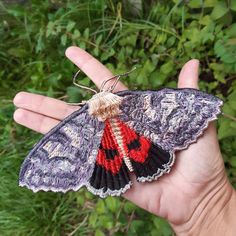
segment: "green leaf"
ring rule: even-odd
[[[235,121],[231,121],[230,123],[230,127],[234,129],[235,129],[235,134],[236,132],[236,122]]]
[[[219,19],[219,23],[223,24],[221,25],[229,26],[232,22],[233,18],[231,13],[229,10],[224,16]]]
[[[69,21],[66,28],[66,31],[69,32],[75,27],[76,23],[77,22],[71,21]]]
[[[37,40],[36,49],[35,47],[36,53],[37,53],[41,51],[45,48],[45,44],[43,38],[44,32],[41,28],[37,36],[38,39]]]
[[[130,228],[131,232],[136,233],[138,233],[140,229],[144,228],[143,229],[144,232],[145,230],[145,228],[144,223],[145,225],[144,221],[140,220],[133,220],[131,223]]]
[[[213,7],[217,4],[219,0],[202,0],[203,4],[205,8],[208,7]]]
[[[231,0],[230,3],[230,9],[234,11],[236,11],[236,1],[235,0]]]
[[[211,15],[212,19],[215,20],[216,20],[224,16],[229,10],[229,9],[226,4],[226,2],[218,2],[215,7],[214,7],[212,12]]]
[[[188,4],[189,7],[192,8],[201,8],[203,4],[203,1],[201,0],[190,0]]]
[[[25,9],[21,6],[20,5],[20,4],[13,6],[9,9],[7,9],[7,11],[9,14],[14,16],[15,17],[20,17],[24,16],[25,12]]]
[[[91,225],[94,229],[96,227],[98,218],[98,214],[96,212],[92,212],[94,213],[90,214],[89,219],[89,225]]]
[[[51,21],[50,20],[47,26],[46,35],[46,37],[48,37],[53,34],[55,25],[55,23]]]
[[[86,48],[86,43],[85,42],[81,40],[81,41],[78,42],[78,45],[80,48],[85,50]]]
[[[193,45],[198,46],[200,43],[202,38],[201,31],[197,28],[191,28],[187,30],[186,29],[186,33],[188,38],[191,42],[190,41],[191,49]]]
[[[232,156],[230,159],[230,164],[234,167],[236,167],[236,156]]]
[[[153,217],[153,222],[156,229],[156,232],[160,232],[160,231],[162,232],[162,236],[167,236],[172,235],[172,231],[169,225],[166,221],[167,220],[162,219],[158,217]]]
[[[155,67],[155,65],[152,61],[148,59],[147,61],[146,59],[146,61],[141,69],[140,73],[138,74],[137,81],[139,84],[148,85],[148,78],[151,72],[154,71]]]
[[[114,55],[115,55],[115,51],[112,47],[109,51],[106,51],[102,53],[100,59],[101,57],[101,61],[105,61],[106,60]]]
[[[226,50],[224,46],[224,43],[221,39],[217,41],[216,42],[214,46],[214,50],[217,56],[219,57],[223,56],[226,52]]]
[[[64,47],[66,45],[67,41],[67,35],[65,34],[64,33],[61,37],[61,43]]]
[[[105,234],[99,229],[98,228],[95,232],[95,236],[105,236]]]
[[[231,52],[233,51],[228,51],[227,54],[221,56],[223,57],[221,57],[222,61],[224,61],[226,63],[230,63],[228,64],[235,63],[236,61],[236,53]]]
[[[130,14],[134,16],[138,16],[141,15],[143,7],[143,1],[141,0],[124,0],[124,3],[127,9],[127,10],[129,13]]]
[[[12,56],[22,58],[20,57],[25,57],[28,53],[25,48],[11,48],[7,51],[8,53],[8,54]]]
[[[159,71],[154,71],[151,75],[149,79],[150,80],[150,84],[151,88],[155,88],[158,87],[163,86],[167,78],[167,75],[163,73],[162,73]]]
[[[113,197],[108,197],[105,201],[106,204],[108,209],[112,212],[117,212],[115,211],[119,210],[120,204],[119,205],[119,200]]]
[[[97,204],[96,205],[96,209],[98,213],[105,213],[106,212],[105,203],[104,205],[104,200],[100,199],[99,199]]]
[[[98,221],[99,219],[99,225],[103,227],[104,228],[108,229],[112,229],[114,226],[114,221],[112,221],[112,218],[110,214],[102,214],[104,215],[100,215]]]
[[[101,42],[103,38],[103,35],[101,33],[96,39],[95,41],[96,45],[100,45]]]
[[[166,44],[168,48],[173,46],[174,45],[176,41],[176,37],[172,36],[170,37],[169,37],[166,43]]]
[[[89,33],[90,35],[89,28],[86,28],[83,33],[84,38],[88,40],[89,38]]]
[[[98,47],[95,47],[93,51],[94,56],[97,57],[99,56],[99,52],[100,52]]]
[[[221,140],[225,138],[230,137],[235,135],[235,132],[232,128],[230,131],[229,127],[230,125],[229,121],[224,121],[226,122],[222,122],[219,127],[218,132],[218,136],[219,140]]]
[[[130,34],[125,37],[122,37],[119,41],[119,45],[124,46],[128,45],[134,47],[135,47],[137,38],[137,34]]]
[[[75,29],[73,34],[73,38],[75,38],[75,39],[80,37],[81,35],[80,31],[77,29]]]
[[[231,38],[232,37],[236,37],[236,23],[233,24],[225,30],[226,35],[230,37]]]
[[[134,204],[130,202],[126,202],[124,206],[124,211],[128,214],[129,214],[135,210],[136,208]]]
[[[171,73],[173,71],[174,65],[173,60],[172,62],[171,60],[167,62],[160,67],[160,71],[165,74],[167,75]]]
[[[224,64],[216,63],[210,63],[209,66],[213,71],[214,75],[214,78],[219,81],[223,83],[225,83],[226,82],[225,77]]]
[[[158,35],[157,36],[155,42],[157,44],[161,44],[165,43],[165,42],[167,39],[167,34],[163,33],[162,33]]]
[[[206,15],[204,16],[200,19],[199,23],[203,25],[207,25],[206,26],[212,23],[213,22],[210,16],[211,15]]]
[[[228,101],[227,104],[229,105],[230,109],[236,111],[236,89],[231,93],[230,94],[228,97]]]

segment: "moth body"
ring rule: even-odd
[[[120,113],[120,111],[119,107],[122,101],[122,97],[107,91],[103,91],[101,92],[96,94],[88,101],[89,109],[88,111],[90,115],[91,115],[95,117],[100,121],[104,121],[107,119],[112,118],[116,116]]]
[[[88,102],[89,106],[89,114],[95,117],[100,121],[104,122],[106,120],[110,123],[112,135],[118,145],[120,154],[123,158],[126,166],[127,166],[128,170],[132,172],[133,168],[127,152],[124,147],[123,136],[124,135],[121,130],[115,117],[119,115],[120,111],[119,107],[122,101],[122,97],[119,96],[110,92],[104,91],[94,95]]]
[[[118,146],[118,150],[120,155],[124,160],[124,162],[130,172],[133,172],[134,170],[131,162],[129,156],[128,158],[128,153],[125,142],[124,143],[125,138],[118,121],[116,118],[111,118],[113,119],[109,119],[108,121],[110,124],[112,135],[114,139]]]

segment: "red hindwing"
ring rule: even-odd
[[[119,151],[119,147],[115,139],[109,122],[106,121],[105,124],[104,132],[99,150],[97,158],[97,164],[104,167],[107,171],[111,171],[113,174],[117,174],[119,171],[123,161],[123,158]],[[125,150],[129,158],[135,161],[140,163],[144,163],[148,156],[148,152],[150,148],[151,144],[149,140],[142,136],[137,135],[137,133],[121,121],[119,119],[118,124],[122,134],[122,137]]]

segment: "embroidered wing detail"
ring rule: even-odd
[[[128,157],[138,182],[151,181],[170,171],[170,167],[174,160],[174,156],[170,153],[151,143],[148,139],[143,136],[140,136],[123,122],[117,119],[116,121],[117,125],[116,128],[120,130],[122,142],[123,151],[121,151],[114,133],[111,127],[110,121],[105,121],[105,127],[94,169],[92,176],[89,182],[86,186],[90,192],[101,197],[107,197],[108,195],[115,196],[119,196],[130,188],[132,184],[129,175],[129,170],[124,160],[125,157]]]
[[[127,144],[128,156],[130,158],[131,164],[137,180],[139,182],[151,181],[155,180],[164,174],[169,173],[170,169],[174,162],[174,154],[170,152],[164,150],[158,145],[153,143],[146,137],[142,135],[138,135],[134,130],[130,128],[124,123],[121,120],[120,123],[124,135],[125,143]]]
[[[101,197],[105,197],[109,195],[114,196],[118,196],[125,192],[125,191],[131,187],[131,183],[127,167],[126,166],[123,157],[119,151],[117,143],[113,136],[110,125],[108,121],[106,121],[104,131],[99,150],[96,160],[95,167],[91,179],[87,185],[87,189],[94,194]]]
[[[19,184],[35,191],[39,190],[61,192],[72,190],[76,191],[85,185],[89,191],[101,197],[112,196],[119,196],[132,186],[128,172],[133,172],[139,182],[151,181],[170,171],[170,169],[174,162],[174,151],[186,148],[200,136],[207,127],[209,122],[216,119],[220,111],[220,107],[223,103],[220,99],[206,93],[193,89],[163,89],[158,91],[125,91],[117,93],[122,99],[119,116],[102,122],[88,114],[88,105],[75,112],[64,120],[47,134],[41,140],[28,155],[21,167]]]
[[[191,143],[195,142],[207,127],[210,121],[217,119],[217,115],[220,114],[220,107],[224,104],[219,98],[195,89],[185,88],[187,89],[171,89],[165,88],[158,91],[125,91],[116,93],[124,98],[120,107],[121,113],[119,118],[140,135],[144,135],[146,137],[155,145],[160,146],[163,150],[172,152],[187,148]]]
[[[86,185],[92,174],[104,127],[103,123],[89,116],[87,112],[88,106],[84,105],[80,110],[76,111],[61,122],[41,139],[29,154],[24,161],[21,168],[19,181],[19,185],[27,187],[35,192],[41,190],[47,191],[64,192],[71,190],[75,191]]]

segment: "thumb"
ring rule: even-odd
[[[193,60],[188,61],[183,67],[179,75],[178,84],[178,88],[193,88],[198,89],[198,82],[199,64],[199,60],[195,59],[191,59]]]

